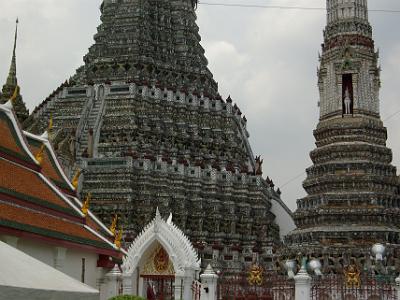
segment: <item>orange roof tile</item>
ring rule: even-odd
[[[104,244],[103,248],[111,248],[111,246],[85,228],[84,228],[82,224],[74,223],[66,220],[23,208],[3,203],[0,203],[0,225],[13,228],[20,227],[16,229],[38,234],[76,242],[82,239],[82,243],[86,243],[83,240],[94,241],[100,244]],[[74,237],[79,238],[76,240],[72,240],[68,237]],[[23,225],[21,227],[17,225]]]
[[[0,165],[0,227],[8,229],[23,231],[45,237],[60,239],[77,244],[83,244],[111,251],[120,255],[113,247],[91,231],[99,233],[105,230],[90,217],[86,218],[87,226],[83,225],[84,219],[79,212],[79,206],[72,202],[63,192],[58,190],[55,185],[67,191],[73,191],[58,163],[55,160],[52,150],[46,146],[41,168],[37,164],[34,157],[43,142],[40,138],[31,137],[30,146],[28,140],[31,134],[24,134],[18,126],[14,114],[0,107]]]
[[[0,191],[20,199],[39,204],[41,204],[50,208],[59,209],[63,211],[73,212],[70,205],[65,202],[54,190],[50,188],[38,174],[32,171],[7,161],[0,159]]]
[[[43,173],[47,178],[51,179],[52,182],[61,188],[65,188],[66,184],[64,183],[64,179],[59,172],[54,162],[49,150],[46,148],[44,152],[42,164],[41,162],[42,171],[42,175]],[[29,147],[30,147],[32,153],[35,155],[39,152],[40,148],[41,145],[28,138]]]
[[[16,156],[17,158],[25,160],[31,162],[31,160],[21,145],[18,137],[16,133],[13,125],[8,117],[4,112],[0,111],[0,130],[1,134],[0,145],[0,151],[2,151],[9,155]]]

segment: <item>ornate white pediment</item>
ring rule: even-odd
[[[172,217],[171,215],[167,221],[163,220],[157,207],[156,216],[144,229],[138,236],[129,248],[127,256],[124,258],[122,267],[124,274],[133,274],[142,258],[145,257],[146,253],[155,242],[159,242],[168,254],[173,264],[177,276],[178,275],[184,275],[187,270],[200,270],[200,260],[189,239],[172,221]]]

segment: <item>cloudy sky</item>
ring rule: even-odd
[[[265,175],[269,176],[282,188],[284,200],[293,211],[296,207],[296,200],[304,195],[301,184],[305,177],[304,169],[311,164],[308,153],[315,147],[312,132],[318,121],[317,60],[322,40],[322,31],[325,24],[325,12],[321,10],[287,10],[252,8],[238,8],[200,5],[198,12],[198,22],[211,69],[220,87],[220,92],[224,97],[231,96],[248,118],[250,138],[254,153],[263,155]],[[24,98],[30,109],[36,106],[81,65],[83,56],[92,42],[99,20],[99,7],[101,0],[0,0],[0,81],[5,82],[10,62],[15,18],[20,18],[20,32],[18,50],[18,76]],[[382,70],[381,115],[389,131],[389,145],[394,151],[394,165],[400,166],[400,13],[370,12],[370,19],[373,26],[376,44],[380,50]],[[325,7],[325,0],[207,0],[208,3],[233,3],[317,7]],[[369,0],[370,9],[388,9],[400,11],[400,0]]]

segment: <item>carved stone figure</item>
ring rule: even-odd
[[[344,105],[345,109],[344,114],[351,114],[351,107],[352,101],[350,97],[350,93],[348,88],[346,88],[345,92],[345,96],[343,102],[344,100]]]
[[[255,174],[257,175],[261,175],[263,174],[262,167],[264,161],[265,160],[261,159],[261,156],[257,156],[255,159],[256,164],[255,165]]]

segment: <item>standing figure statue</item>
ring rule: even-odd
[[[351,114],[351,105],[352,101],[350,97],[350,93],[348,88],[346,88],[344,100],[344,107],[345,109],[344,114],[349,115],[347,114]]]

